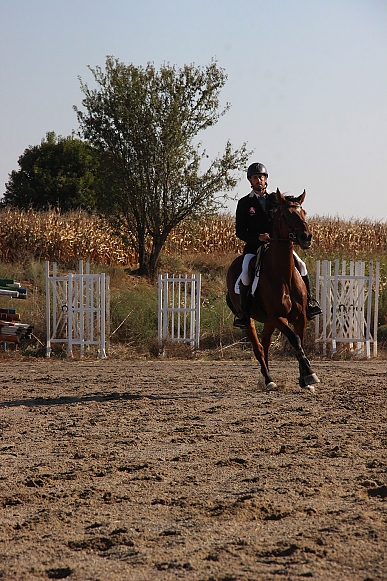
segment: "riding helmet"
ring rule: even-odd
[[[258,162],[251,164],[248,168],[247,172],[247,176],[248,180],[253,174],[262,174],[267,176],[268,178],[268,173],[266,167],[262,164]]]

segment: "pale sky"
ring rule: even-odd
[[[304,206],[309,215],[387,220],[387,0],[194,0],[24,0],[0,0],[0,103],[0,195],[4,192],[9,173],[18,167],[18,158],[28,146],[39,144],[49,130],[64,136],[79,128],[73,105],[81,106],[82,97],[77,76],[92,85],[92,76],[86,65],[104,67],[107,54],[127,63],[144,66],[151,60],[157,67],[164,62],[181,66],[192,63],[203,66],[215,58],[229,76],[221,95],[222,103],[231,102],[231,109],[217,125],[201,133],[201,140],[211,157],[222,151],[228,138],[235,148],[246,142],[254,152],[250,160],[264,163],[269,170],[269,188],[295,195],[308,191]],[[242,174],[236,192],[239,198],[250,190],[246,177]],[[229,202],[230,211],[235,212],[236,202]]]

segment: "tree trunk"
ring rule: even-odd
[[[137,237],[138,247],[138,256],[139,268],[135,271],[137,275],[144,276],[148,276],[148,258],[146,248],[146,244],[145,237],[142,233],[138,233],[138,239]]]
[[[165,231],[157,234],[152,237],[152,247],[150,252],[147,250],[145,236],[138,237],[138,244],[139,268],[134,272],[141,276],[147,276],[153,282],[155,282],[160,254],[163,247],[170,232],[170,228]]]

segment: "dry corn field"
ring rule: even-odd
[[[99,264],[135,266],[137,258],[134,250],[129,249],[102,218],[80,211],[61,214],[54,210],[46,212],[26,211],[6,208],[0,211],[0,262],[10,262],[19,261],[21,256],[43,260],[56,261],[63,264],[72,263],[80,258]],[[313,248],[320,258],[329,258],[345,255],[353,259],[378,256],[387,253],[387,222],[355,219],[350,220],[328,217],[311,217],[309,221],[314,237]],[[164,249],[167,254],[184,253],[220,254],[241,252],[243,245],[235,236],[234,217],[230,214],[222,214],[210,217],[198,224],[190,221],[181,224],[171,234]]]
[[[65,213],[62,214],[54,210],[46,212],[26,211],[6,208],[0,211],[0,262],[14,262],[19,261],[21,256],[43,260],[50,260],[65,264],[71,263],[81,258],[100,264],[129,264],[136,258],[113,233],[106,223],[96,216],[82,211]]]

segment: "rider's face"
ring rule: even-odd
[[[254,174],[250,177],[250,181],[253,191],[259,194],[264,192],[267,182],[267,176],[264,174]]]

